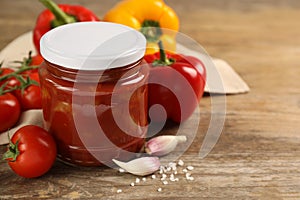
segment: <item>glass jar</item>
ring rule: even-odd
[[[142,59],[145,51],[146,41],[141,33],[123,25],[103,22],[80,22],[55,28],[44,35],[41,40],[41,53],[45,60],[39,70],[42,93],[42,104],[45,128],[54,136],[58,149],[58,158],[69,163],[86,166],[111,165],[113,158],[127,160],[135,156],[134,152],[139,152],[144,145],[147,129],[147,82],[149,70],[147,65]]]

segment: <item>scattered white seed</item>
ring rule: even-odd
[[[177,168],[177,164],[179,166],[184,166],[184,162],[181,160],[177,161],[179,162],[170,162],[168,165],[164,166],[160,166],[159,173],[161,175],[160,179],[164,185],[166,185],[170,183],[168,181],[175,182],[179,181],[179,178],[174,176],[178,174]],[[189,172],[190,171],[194,170],[194,167],[190,165],[189,165],[185,167],[187,168],[182,169],[182,171],[185,175],[186,180],[191,181],[195,180],[194,179]],[[135,181],[130,183],[130,186],[134,187],[137,184],[141,182],[141,181],[146,182],[147,178],[145,177],[141,178],[136,178]],[[152,174],[151,177],[152,179],[156,179],[157,178],[157,174]],[[119,172],[122,173],[127,171],[122,168],[119,168]],[[121,193],[123,189],[119,189],[118,188],[117,193]],[[157,191],[160,192],[162,191],[162,188],[158,188]],[[167,180],[167,179],[169,175],[169,179]]]
[[[167,168],[164,166],[160,166],[160,174],[162,174],[166,172],[167,172]]]
[[[194,176],[193,178],[190,173],[186,173],[186,179],[192,181],[194,180]]]
[[[179,160],[178,163],[179,166],[183,166],[184,164],[185,163],[181,160]]]
[[[165,180],[164,182],[163,180],[163,184],[166,185],[168,184],[168,181]]]
[[[178,165],[174,162],[170,162],[169,164],[169,168],[170,166],[172,170],[175,171],[176,169],[176,165]]]
[[[171,162],[167,165],[170,165],[168,166],[172,168],[177,165],[176,164],[175,162]]]
[[[170,177],[170,181],[174,182],[175,180],[174,174],[171,174]]]
[[[122,191],[123,190],[119,189],[118,188],[117,193],[121,193]]]
[[[140,179],[138,178],[136,178],[135,182],[138,183],[140,182]]]
[[[119,168],[119,172],[122,173],[126,172],[127,171],[122,168]]]
[[[162,176],[161,180],[165,180],[167,177],[167,175],[166,174],[162,174]]]

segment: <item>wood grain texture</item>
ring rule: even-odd
[[[200,123],[192,119],[189,123],[198,125],[196,137],[189,149],[180,157],[185,163],[196,167],[192,172],[195,181],[185,181],[182,171],[179,171],[180,182],[163,185],[159,179],[152,180],[149,176],[146,181],[131,187],[130,183],[135,181],[135,177],[128,174],[121,174],[116,170],[105,168],[82,168],[68,166],[57,161],[51,171],[44,176],[36,179],[26,179],[18,177],[12,172],[4,161],[0,161],[0,199],[106,199],[161,199],[165,200],[178,199],[244,199],[279,200],[283,199],[294,200],[300,199],[300,80],[300,64],[299,60],[300,50],[300,2],[296,0],[280,1],[263,0],[259,1],[253,0],[246,1],[238,0],[214,0],[210,1],[200,0],[167,0],[166,2],[177,11],[181,20],[181,31],[198,41],[207,51],[210,55],[227,60],[249,85],[251,89],[251,93],[240,95],[231,95],[226,97],[226,118],[221,137],[212,152],[205,159],[200,159],[198,155],[200,147],[211,120],[211,109],[212,103],[209,95],[203,98],[200,104],[201,118]],[[37,15],[42,9],[41,5],[35,1],[23,0],[0,0],[0,26],[1,30],[0,45],[0,50],[17,36],[32,29]],[[94,0],[88,1],[76,0],[72,1],[86,6],[97,13],[100,17],[118,1],[106,1]],[[166,129],[164,133],[176,133],[177,127],[171,124]],[[187,124],[183,129],[188,133],[194,131],[194,126]],[[0,155],[5,151],[5,147],[0,145]],[[163,188],[161,192],[156,192],[159,187]],[[122,193],[117,193],[117,189],[122,189]]]

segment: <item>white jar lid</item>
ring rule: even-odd
[[[40,41],[40,51],[44,59],[51,63],[71,69],[82,70],[104,70],[128,65],[139,60],[144,56],[146,47],[146,40],[143,34],[138,31],[126,26],[119,24],[104,22],[80,22],[78,23],[66,24],[53,29],[44,34]]]

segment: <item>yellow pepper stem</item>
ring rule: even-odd
[[[150,20],[144,20],[141,26],[141,33],[143,33],[146,38],[148,42],[157,42],[162,34],[163,34],[158,21]]]

